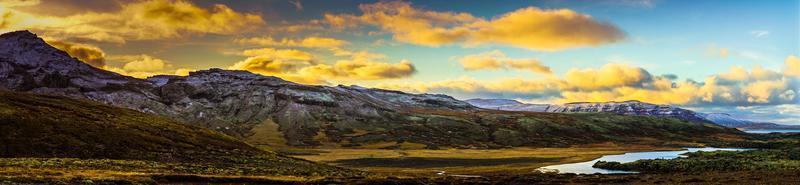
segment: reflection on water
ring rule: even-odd
[[[608,170],[591,167],[598,161],[613,161],[623,163],[631,162],[643,159],[671,159],[679,157],[683,154],[688,152],[705,151],[739,151],[747,149],[727,148],[715,148],[707,147],[705,148],[689,148],[685,150],[677,151],[667,151],[645,152],[640,152],[628,153],[617,155],[607,155],[591,161],[585,162],[566,164],[548,166],[540,168],[539,171],[547,172],[556,170],[560,173],[592,174],[597,173],[609,174],[614,173],[636,173],[636,172],[613,170]]]
[[[753,130],[744,130],[744,132],[751,133],[763,134],[772,133],[796,133],[800,132],[800,129],[755,129]]]

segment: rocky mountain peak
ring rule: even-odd
[[[0,35],[0,60],[11,62],[21,65],[25,65],[31,67],[50,66],[54,67],[71,68],[79,67],[84,63],[75,60],[66,53],[49,45],[42,39],[36,35],[28,31],[16,31]]]
[[[98,90],[110,85],[123,86],[129,82],[140,83],[140,80],[95,68],[72,57],[67,53],[48,45],[45,41],[29,31],[17,31],[0,35],[0,78],[5,79],[0,82],[0,87],[7,89],[29,91],[51,94],[82,96],[75,93]]]
[[[19,30],[21,31],[17,31],[5,33],[0,35],[0,39],[5,39],[24,40],[31,41],[33,42],[38,41],[45,42],[41,39],[35,34],[27,30]]]
[[[295,84],[277,77],[271,76],[265,76],[253,73],[248,71],[242,70],[228,70],[216,68],[212,68],[207,70],[201,70],[190,72],[187,77],[191,80],[215,81],[218,82],[231,82],[236,81],[240,82],[261,81],[267,81],[273,83],[274,85],[283,84]]]

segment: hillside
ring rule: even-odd
[[[165,118],[127,109],[113,107],[89,101],[74,100],[62,97],[0,91],[0,159],[0,167],[12,167],[30,162],[27,168],[37,168],[42,164],[46,168],[71,168],[72,164],[84,169],[106,169],[110,166],[104,166],[109,160],[116,161],[114,170],[128,170],[143,163],[127,161],[151,161],[164,167],[135,167],[129,170],[177,170],[183,173],[217,174],[224,171],[246,168],[248,173],[263,175],[298,175],[315,173],[324,174],[334,174],[348,171],[332,167],[263,151],[228,136],[203,128],[184,124]],[[93,163],[60,164],[59,161],[72,161],[76,158]],[[207,169],[220,169],[216,172],[208,172]],[[42,159],[51,163],[40,163]]]
[[[396,91],[350,86],[319,86],[298,84],[274,77],[257,75],[249,72],[215,69],[196,71],[186,76],[156,76],[141,80],[91,67],[50,46],[31,32],[21,31],[3,34],[0,38],[0,78],[9,79],[0,83],[0,87],[11,90],[74,97],[165,116],[184,122],[216,130],[257,145],[280,146],[314,146],[347,147],[380,146],[395,147],[404,143],[416,143],[431,148],[443,147],[482,148],[521,146],[563,146],[610,141],[632,143],[657,141],[661,143],[680,142],[700,142],[714,140],[718,135],[739,136],[741,132],[694,120],[685,120],[603,114],[580,115],[547,113],[525,113],[482,109],[446,95],[430,94],[413,94]]]

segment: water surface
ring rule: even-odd
[[[754,129],[752,130],[744,130],[744,132],[751,133],[763,134],[772,133],[796,133],[800,132],[800,129]]]
[[[689,152],[704,151],[739,151],[747,149],[729,148],[717,148],[707,147],[705,148],[689,148],[685,150],[675,151],[666,151],[644,152],[635,152],[616,155],[606,155],[594,160],[585,162],[556,165],[554,165],[543,167],[538,170],[543,171],[549,171],[558,170],[559,173],[593,174],[596,173],[610,174],[615,173],[635,173],[637,172],[613,170],[608,170],[592,167],[597,161],[613,161],[623,163],[631,162],[643,159],[670,159],[682,157],[682,154]]]

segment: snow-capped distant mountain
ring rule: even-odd
[[[712,122],[723,126],[735,128],[754,129],[800,129],[800,126],[788,125],[782,125],[773,123],[763,122],[757,122],[735,118],[731,115],[726,113],[708,113],[704,114],[704,118]]]
[[[521,111],[544,112],[552,105],[546,104],[529,104],[518,102],[520,101],[505,99],[470,99],[465,101],[477,107],[488,109],[501,110]]]
[[[564,113],[579,113],[602,112],[608,112],[626,115],[656,116],[661,117],[672,117],[689,121],[706,121],[733,128],[750,129],[771,129],[800,128],[800,126],[793,126],[762,122],[757,122],[735,118],[729,114],[723,113],[701,113],[671,105],[663,105],[647,103],[633,100],[620,102],[581,102],[569,103],[561,105],[539,104],[526,104],[515,100],[499,99],[471,99],[465,101],[475,106],[487,109],[515,111],[545,112]]]

